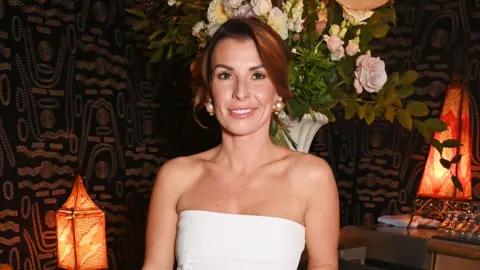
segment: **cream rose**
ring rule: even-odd
[[[363,89],[370,93],[376,93],[380,91],[386,82],[388,77],[385,68],[385,62],[378,57],[372,57],[370,51],[368,51],[363,55],[359,56],[356,61],[356,67],[354,85],[358,93],[362,93]]]
[[[345,50],[343,46],[344,42],[337,36],[332,36],[324,35],[323,38],[327,44],[327,48],[330,50],[331,54],[331,60],[333,61],[337,61],[345,57]]]
[[[265,14],[269,12],[272,8],[272,5],[271,0],[251,0],[250,3],[253,9],[253,11],[256,15],[260,16]]]

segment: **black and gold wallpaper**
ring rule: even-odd
[[[55,212],[68,197],[76,172],[83,176],[87,190],[97,205],[106,212],[109,269],[140,269],[143,259],[145,224],[149,198],[156,172],[164,161],[175,156],[196,153],[214,145],[219,141],[218,126],[207,116],[208,130],[200,128],[193,119],[188,81],[180,79],[181,84],[174,84],[171,78],[182,78],[189,75],[185,70],[170,70],[168,74],[160,73],[161,66],[147,62],[147,36],[130,30],[136,19],[124,11],[127,6],[143,7],[144,1],[62,0],[0,0],[0,263],[8,263],[15,269],[57,269],[56,251]],[[453,72],[462,70],[470,83],[473,142],[472,170],[475,198],[480,199],[479,115],[478,101],[480,97],[480,2],[475,0],[397,0],[398,25],[387,37],[376,45],[377,54],[384,58],[390,71],[415,68],[420,74],[413,99],[426,102],[434,116],[440,113],[446,88]],[[326,158],[334,169],[340,193],[342,225],[373,223],[379,215],[410,211],[429,148],[417,132],[405,132],[400,126],[378,121],[371,126],[355,121],[342,121],[339,114],[336,122],[326,125],[317,134],[310,153]]]

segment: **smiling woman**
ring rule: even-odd
[[[338,269],[337,251],[339,230],[339,206],[336,184],[329,166],[324,160],[311,155],[289,150],[273,144],[269,136],[270,121],[274,115],[283,109],[283,102],[291,98],[288,79],[290,54],[284,41],[270,26],[253,18],[228,20],[218,30],[207,45],[206,51],[198,58],[193,68],[196,81],[195,107],[205,106],[206,110],[219,121],[222,128],[222,142],[217,147],[195,155],[173,159],[163,165],[158,173],[152,195],[148,218],[144,270],[157,269],[171,269],[176,255],[179,270],[238,270],[243,269],[258,270],[263,269],[296,270],[302,253],[307,246],[309,269]]]
[[[289,63],[291,56],[290,51],[287,45],[277,33],[268,25],[253,18],[247,20],[243,19],[232,19],[220,29],[211,39],[205,51],[198,56],[192,66],[192,73],[194,80],[195,99],[194,100],[196,108],[204,105],[211,96],[210,91],[212,88],[213,79],[212,74],[217,65],[222,65],[224,59],[214,59],[214,51],[218,51],[217,44],[223,41],[230,39],[237,41],[243,41],[249,43],[253,42],[254,48],[260,61],[257,65],[249,68],[263,67],[270,77],[275,86],[277,93],[286,102],[293,96],[289,84]],[[231,51],[239,56],[243,56],[246,51]],[[215,64],[212,60],[216,60]]]

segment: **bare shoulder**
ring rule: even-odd
[[[291,171],[296,177],[300,177],[309,181],[316,181],[320,178],[328,177],[333,176],[331,168],[327,161],[319,157],[309,154],[299,153],[295,154],[294,158],[291,164]]]
[[[204,167],[205,156],[208,152],[209,151],[190,156],[179,157],[169,160],[162,165],[158,171],[155,183],[155,189],[159,189],[169,192],[176,197],[180,197],[199,177],[202,174]]]
[[[319,192],[332,192],[336,194],[337,190],[336,184],[332,170],[328,162],[321,158],[310,154],[297,153],[291,164],[290,176],[292,176],[292,180],[301,185],[302,189],[305,193],[306,196],[318,196]]]

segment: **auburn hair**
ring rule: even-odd
[[[194,112],[205,104],[211,96],[212,68],[211,63],[213,53],[218,43],[222,40],[229,38],[241,40],[251,39],[255,43],[257,51],[270,79],[274,85],[279,96],[286,102],[293,96],[289,84],[289,65],[291,58],[290,50],[288,46],[278,33],[267,24],[255,18],[232,18],[222,24],[213,36],[202,53],[198,54],[191,67],[191,71],[193,82],[192,86],[194,93]]]

